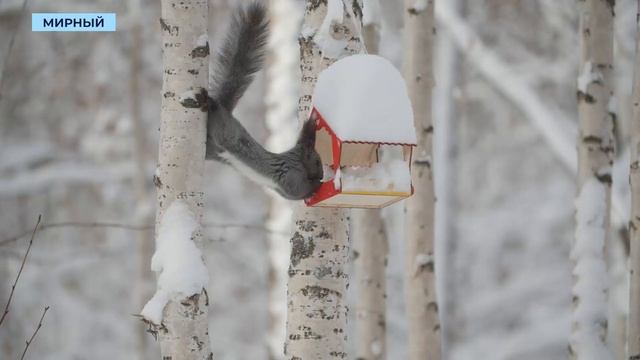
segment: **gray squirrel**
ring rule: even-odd
[[[289,150],[282,153],[273,153],[266,150],[254,139],[231,113],[251,82],[254,75],[262,66],[268,34],[268,23],[266,10],[263,5],[254,2],[243,9],[242,7],[235,13],[225,41],[216,58],[212,89],[207,102],[208,117],[207,128],[206,159],[219,161],[230,165],[243,174],[260,184],[273,189],[287,199],[296,200],[307,198],[320,186],[323,175],[323,170],[320,157],[315,150],[315,121],[307,120],[303,126],[296,144]]]

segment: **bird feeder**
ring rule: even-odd
[[[417,145],[412,110],[403,78],[393,65],[384,58],[373,55],[353,55],[337,61],[320,74],[313,95],[313,107],[310,119],[316,123],[316,139],[315,148],[321,158],[324,169],[324,181],[313,196],[304,201],[309,206],[357,208],[381,208],[413,195],[410,168],[413,148]]]

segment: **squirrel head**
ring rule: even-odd
[[[297,142],[293,149],[287,152],[287,157],[290,158],[288,171],[284,174],[276,191],[286,198],[293,200],[298,200],[310,197],[318,188],[321,184],[323,176],[323,170],[321,158],[315,149],[315,143],[316,135],[315,126],[315,121],[312,119],[305,122]]]

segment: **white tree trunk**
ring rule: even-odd
[[[631,214],[630,219],[630,253],[629,264],[630,290],[627,345],[627,356],[628,360],[636,360],[640,359],[640,0],[637,5],[636,28],[636,51],[634,65],[633,104],[633,114],[631,132],[631,142],[630,146],[631,152],[630,180],[632,200]]]
[[[356,358],[360,360],[381,360],[386,358],[386,269],[388,254],[388,242],[380,209],[354,209],[351,214],[354,261],[354,280],[357,292],[356,299]],[[363,35],[365,47],[369,54],[377,54],[379,49],[380,33],[379,15],[376,0],[364,2],[364,19]],[[368,6],[377,7],[373,9],[367,9]]]
[[[386,358],[386,269],[388,254],[388,243],[380,210],[376,209],[353,209],[352,214],[352,234],[354,241],[354,276],[357,289],[356,318],[356,331],[357,337],[356,358],[363,360],[380,360]]]
[[[578,82],[579,135],[578,144],[578,198],[576,202],[576,232],[571,257],[574,267],[573,271],[574,283],[572,291],[573,295],[572,328],[570,343],[570,351],[573,358],[580,359],[606,359],[612,356],[606,346],[608,289],[605,250],[609,228],[609,220],[611,193],[611,168],[614,152],[613,133],[613,118],[608,106],[612,93],[611,81],[613,53],[613,1],[601,0],[581,0],[580,4],[581,58],[580,75]]]
[[[413,154],[412,177],[415,194],[407,200],[407,236],[405,264],[404,286],[409,328],[408,334],[409,348],[409,360],[433,360],[441,358],[441,333],[436,292],[434,245],[434,213],[435,205],[432,160],[432,138],[433,132],[431,95],[434,84],[432,65],[433,61],[432,56],[435,28],[433,0],[418,2],[414,0],[405,0],[405,32],[407,37],[405,52],[405,76],[412,103],[418,140],[418,147]]]
[[[439,27],[435,54],[434,67],[438,69],[438,85],[435,89],[434,100],[434,166],[437,170],[434,175],[436,199],[435,240],[434,246],[438,249],[436,263],[439,267],[434,270],[438,273],[436,287],[439,291],[439,305],[442,329],[442,357],[447,359],[447,351],[456,340],[457,335],[464,333],[460,308],[465,300],[457,297],[460,275],[456,275],[460,264],[456,264],[459,242],[456,232],[457,199],[456,194],[457,172],[457,129],[458,117],[464,116],[463,103],[452,95],[459,82],[463,70],[460,53],[450,32]],[[447,6],[457,14],[465,7],[464,0],[448,0],[447,4],[439,3],[437,10],[441,11],[443,6]]]
[[[300,204],[294,210],[294,233],[291,240],[292,249],[290,261],[287,298],[287,333],[285,347],[286,358],[290,360],[321,360],[346,358],[346,332],[347,310],[345,299],[348,282],[346,267],[349,255],[348,212],[342,209],[322,208],[307,208]],[[304,31],[299,40],[300,45],[302,80],[298,112],[300,122],[305,121],[310,114],[312,103],[311,96],[320,71],[336,60],[336,57],[360,52],[361,48],[359,33],[361,17],[361,1],[348,1],[343,5],[341,0],[325,0],[315,1],[307,0],[303,27]],[[344,42],[345,47],[341,54],[328,54],[315,42],[318,30],[326,15],[328,4],[344,8],[351,15],[342,17],[344,23],[329,27],[331,33],[322,35],[329,36],[334,41]]]
[[[298,92],[298,50],[297,41],[303,10],[302,4],[294,0],[275,0],[270,2],[270,33],[267,75],[268,87],[266,99],[266,123],[270,134],[265,145],[270,151],[281,152],[291,148],[297,139],[297,118],[296,113]],[[286,333],[287,289],[287,272],[291,247],[283,233],[290,233],[292,226],[293,208],[291,202],[274,193],[270,193],[271,197],[267,226],[274,231],[268,235],[269,267],[269,327],[266,341],[270,360],[284,360],[284,345]]]
[[[163,59],[163,80],[158,170],[156,179],[158,203],[156,218],[156,236],[158,236],[158,225],[165,211],[177,199],[184,201],[201,225],[204,205],[204,195],[202,187],[206,134],[206,111],[201,110],[202,98],[199,102],[192,95],[208,87],[209,48],[207,38],[208,0],[163,0],[161,20]],[[178,301],[170,301],[164,309],[162,325],[158,330],[162,359],[213,359],[209,349],[208,322],[208,299],[205,289],[200,293]],[[193,233],[192,238],[196,245],[201,246],[202,230]]]

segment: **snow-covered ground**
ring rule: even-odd
[[[472,55],[477,42],[467,44],[462,57],[450,56],[436,62],[436,137],[443,125],[441,105],[450,100],[450,139],[445,156],[435,156],[435,171],[448,174],[438,185],[440,199],[447,199],[447,220],[439,222],[447,239],[438,239],[441,308],[446,360],[566,359],[571,319],[571,267],[569,250],[574,231],[575,177],[561,149],[574,149],[573,144],[555,146],[541,124],[554,123],[570,141],[575,141],[576,113],[576,80],[583,69],[578,68],[577,12],[574,2],[542,1],[460,0],[460,17],[491,55],[500,60],[501,68],[483,68]],[[0,240],[28,230],[42,213],[45,223],[65,221],[136,224],[140,212],[156,203],[152,179],[157,153],[161,75],[158,1],[142,0],[140,56],[141,121],[144,131],[142,165],[137,164],[130,91],[132,44],[127,2],[111,0],[30,0],[26,13],[52,11],[118,11],[118,32],[113,34],[31,33],[28,15],[22,20],[10,58],[3,64],[22,2],[13,0],[0,3],[0,68],[6,67],[0,91]],[[157,358],[157,347],[137,316],[155,289],[149,258],[140,258],[141,240],[153,244],[153,232],[89,227],[60,227],[40,231],[16,291],[8,318],[0,328],[0,358],[18,359],[45,306],[51,307],[29,354],[35,360]],[[206,168],[205,257],[209,280],[211,344],[217,360],[267,359],[269,259],[265,225],[270,200],[263,190],[224,165],[209,162]],[[388,279],[388,359],[405,359],[406,335],[402,296],[403,212],[401,203],[384,210],[390,236]],[[630,60],[633,53],[634,1],[620,0],[616,12],[617,102],[619,125],[618,149],[623,151],[630,106]],[[401,67],[402,15],[399,1],[379,1],[384,22],[380,54]],[[235,113],[259,141],[265,142],[264,76],[259,76]],[[624,272],[620,270],[622,247],[616,231],[612,231],[610,331],[616,335],[625,301]],[[0,306],[4,304],[27,244],[24,239],[0,247]],[[211,0],[211,47],[219,42],[233,0]],[[625,200],[624,157],[614,171],[614,186]],[[530,93],[545,111],[525,104],[527,100],[517,96]],[[437,31],[441,40],[458,27],[442,24]],[[141,199],[135,185],[141,178],[148,197]],[[520,91],[508,92],[496,83],[513,85]],[[614,358],[619,358],[620,347],[613,346]],[[272,233],[287,242],[288,234]],[[148,348],[140,351],[141,337]],[[540,121],[539,114],[554,116]]]

